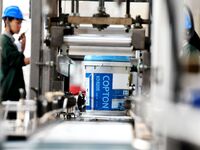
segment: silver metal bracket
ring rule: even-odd
[[[36,62],[35,64],[39,66],[53,67],[55,66],[55,65],[54,61],[48,61],[44,62]]]

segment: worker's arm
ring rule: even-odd
[[[22,33],[19,38],[18,40],[19,40],[21,44],[21,48],[22,52],[24,52],[26,44],[26,38],[25,33]]]
[[[30,58],[28,57],[29,58],[24,58],[24,64],[26,65],[30,64]]]
[[[19,40],[21,44],[21,48],[22,52],[24,52],[26,44],[26,38],[25,33],[22,33],[19,38]],[[24,58],[24,64],[26,65],[30,64],[30,58],[28,57],[29,58]]]

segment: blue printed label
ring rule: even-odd
[[[87,92],[86,97],[86,108],[87,110],[91,110],[92,100],[92,94],[91,96],[92,90],[92,74],[90,73],[86,73],[86,94]]]
[[[97,73],[95,74],[94,75],[94,109],[97,110],[111,110],[112,108],[112,104],[111,106],[112,100],[112,85],[113,75],[111,74],[105,74]]]
[[[129,92],[128,90],[113,90],[112,93],[112,98],[115,99],[122,99],[127,96],[128,96]]]

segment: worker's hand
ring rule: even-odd
[[[21,46],[22,52],[24,52],[26,44],[26,38],[25,33],[22,33],[19,38],[20,43],[21,41]]]
[[[24,58],[24,64],[26,65],[30,64],[30,57],[26,58]]]

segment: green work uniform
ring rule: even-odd
[[[25,92],[25,86],[23,73],[22,68],[25,64],[24,63],[24,54],[21,52],[19,52],[17,47],[14,43],[14,38],[9,33],[5,33],[1,35],[0,39],[1,63],[0,81],[1,99],[2,101],[9,100],[14,101],[18,101],[20,97],[19,90],[21,88],[23,88]]]

